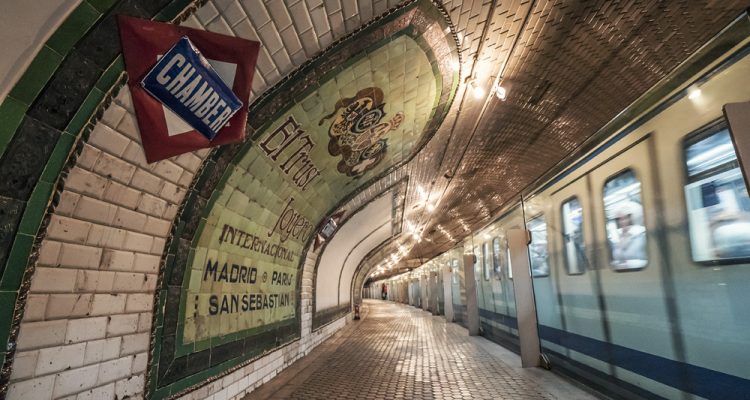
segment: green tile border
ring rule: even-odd
[[[105,93],[95,87],[88,93],[88,94],[81,105],[79,109],[65,128],[64,132],[72,134],[77,137],[80,136],[80,132],[89,121],[91,116],[105,97]]]
[[[20,233],[15,237],[8,260],[7,264],[10,268],[7,268],[0,281],[0,290],[9,291],[13,291],[17,290],[26,271],[18,266],[26,265],[30,254],[31,254],[33,245],[35,241],[35,236],[26,234]],[[1,311],[10,304],[4,304],[0,309]],[[13,266],[17,266],[17,268],[11,268]],[[26,217],[26,212],[23,216]]]
[[[13,309],[8,307],[2,307],[0,310],[0,343],[6,343],[10,332],[12,328],[13,316]],[[15,291],[0,291],[0,304],[13,304],[16,302],[18,295]],[[2,353],[2,358],[3,364],[8,357],[7,352],[10,349],[4,348]]]
[[[40,93],[64,59],[65,55],[57,52],[45,44],[31,62],[29,66],[15,85],[9,92],[9,96],[17,99],[29,106]]]
[[[50,157],[40,178],[40,183],[55,184],[60,173],[69,157],[71,150],[77,139],[77,135],[66,132],[64,132],[60,137]],[[38,187],[34,189],[36,191]]]
[[[85,0],[86,3],[90,4],[93,8],[102,13],[104,13],[113,7],[118,0]]]
[[[28,105],[17,99],[9,95],[0,106],[0,156],[4,151],[4,150],[11,140],[24,117],[26,112],[28,109]]]
[[[66,20],[61,24],[47,42],[47,46],[54,50],[59,54],[67,54],[84,34],[93,26],[102,15],[102,13],[90,4],[84,1],[70,13]]]
[[[53,192],[53,184],[48,182],[39,182],[32,193],[31,197],[27,203],[27,206],[21,220],[18,231],[19,233],[32,236],[36,236],[40,224],[44,216],[44,212],[48,205]]]
[[[120,78],[125,71],[124,59],[123,59],[122,55],[119,55],[108,68],[101,76],[95,85],[96,88],[103,92],[108,91]]]

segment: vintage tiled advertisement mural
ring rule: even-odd
[[[184,312],[183,343],[193,343],[259,328],[293,319],[295,314],[296,269],[305,243],[314,232],[315,225],[344,194],[353,190],[362,183],[358,178],[375,175],[405,159],[411,151],[438,102],[437,79],[427,56],[414,39],[403,35],[364,56],[303,98],[267,128],[257,141],[228,172],[228,177],[208,216],[192,253]],[[279,188],[271,192],[264,188]]]
[[[431,137],[448,111],[459,78],[452,65],[459,58],[455,41],[444,14],[429,1],[412,2],[380,18],[362,31],[335,45],[291,76],[251,106],[249,124],[253,139],[243,144],[220,148],[209,159],[186,199],[169,247],[159,300],[161,314],[154,329],[154,351],[150,368],[149,391],[156,398],[168,397],[300,337],[301,270],[305,252],[319,225],[338,205],[381,176],[409,160]]]

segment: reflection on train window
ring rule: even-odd
[[[506,245],[506,253],[507,267],[508,275],[509,279],[513,279],[512,266],[510,250],[509,246],[507,244],[507,239],[505,243]]]
[[[565,263],[568,274],[580,274],[584,272],[586,263],[585,246],[583,236],[583,209],[577,197],[575,197],[562,204],[561,210],[562,220],[563,250]]]
[[[692,255],[694,261],[727,260],[750,257],[750,201],[728,130],[724,129],[712,135],[690,143],[686,146],[686,161],[688,173],[688,183],[685,187]]]
[[[494,275],[497,280],[502,280],[502,275],[503,265],[505,264],[503,256],[506,256],[506,252],[504,251],[502,242],[500,238],[497,237],[492,240],[493,252],[493,269]]]
[[[452,274],[452,280],[453,284],[458,284],[459,282],[458,272],[459,266],[458,259],[452,259],[450,262],[450,266]]]
[[[611,266],[617,270],[626,270],[643,268],[648,264],[647,247],[647,235],[644,222],[641,192],[641,183],[636,177],[632,170],[627,170],[607,180],[605,184],[603,193],[606,218],[606,226],[607,236],[611,258]]]
[[[490,249],[490,242],[484,242],[483,245],[483,272],[485,282],[490,280],[492,261],[492,253]]]
[[[482,255],[482,250],[481,246],[477,245],[473,249],[472,253],[474,262],[474,277],[475,281],[479,282],[481,278],[480,278],[482,271],[481,272],[484,262]]]
[[[549,272],[546,222],[543,215],[540,215],[528,221],[528,226],[531,236],[531,243],[529,246],[529,252],[530,256],[532,277],[539,277],[548,276]]]

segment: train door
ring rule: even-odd
[[[473,265],[474,271],[474,276],[476,291],[477,305],[479,310],[486,309],[485,299],[484,295],[485,289],[483,286],[482,269],[483,260],[482,253],[482,248],[480,244],[472,246],[472,251],[474,263]]]
[[[503,242],[504,246],[503,249],[505,253],[504,257],[507,265],[506,272],[506,279],[503,280],[503,289],[506,295],[505,298],[507,307],[509,323],[506,325],[508,333],[512,336],[517,337],[517,324],[516,322],[517,314],[515,298],[515,291],[513,283],[512,265],[511,261],[510,252],[507,239],[507,230],[503,230]]]
[[[455,321],[463,326],[466,326],[466,298],[464,276],[462,264],[462,257],[463,251],[462,247],[459,247],[450,251],[451,267],[454,280],[452,284],[452,293],[454,309],[454,317]]]
[[[420,296],[419,293],[418,281],[412,277],[410,281],[411,291],[411,305],[418,308],[420,306],[419,299]]]
[[[412,278],[411,283],[413,290],[412,288],[412,293],[414,293],[414,307],[421,308],[422,306],[422,293],[420,293],[419,288],[419,278]]]
[[[430,310],[432,314],[436,315],[440,314],[439,299],[437,280],[437,274],[434,270],[434,262],[430,267],[429,275],[430,297],[430,301],[431,305]]]
[[[684,192],[685,206],[670,210],[674,220],[681,222],[678,229],[670,229],[670,249],[685,249],[669,252],[673,262],[673,282],[675,286],[680,329],[684,339],[685,360],[697,366],[750,380],[750,369],[746,363],[750,358],[750,290],[750,199],[730,134],[723,123],[709,125],[687,136],[680,145],[683,153],[683,167],[676,170],[665,163],[663,172],[684,172],[685,180],[666,183],[671,190]],[[727,393],[742,384],[735,378],[733,384],[727,386]],[[700,381],[694,381],[694,387],[700,386]]]
[[[490,315],[496,312],[492,282],[492,255],[491,242],[489,236],[486,236],[484,241],[482,242],[480,255],[481,259],[481,274],[480,278],[483,294],[483,309],[487,311],[486,315],[491,318]],[[480,310],[480,316],[482,314]]]
[[[513,340],[512,342],[517,345],[516,341],[518,336],[517,321],[517,311],[514,285],[513,280],[512,264],[510,254],[510,249],[508,245],[508,232],[512,229],[521,229],[525,227],[524,216],[524,210],[520,205],[511,209],[506,216],[504,216],[500,222],[502,235],[505,238],[504,245],[506,264],[507,265],[506,274],[507,279],[504,280],[504,290],[506,294],[509,315],[508,322],[508,331]]]
[[[550,194],[550,243],[552,247],[551,266],[553,287],[546,297],[547,303],[543,303],[547,308],[549,303],[558,304],[560,312],[555,314],[558,318],[548,315],[549,310],[540,310],[540,303],[537,299],[538,313],[541,325],[549,323],[551,328],[586,336],[602,341],[606,340],[599,285],[600,279],[600,272],[594,259],[594,219],[592,213],[592,200],[590,190],[590,177],[587,175]],[[581,359],[579,354],[566,353],[571,359]],[[542,292],[537,289],[537,280],[535,280],[535,292],[543,299]],[[559,352],[563,347],[555,349],[551,343],[544,343]]]
[[[436,273],[436,290],[437,296],[438,314],[445,314],[445,295],[443,287],[443,263],[436,261],[437,265]]]
[[[492,264],[493,271],[491,280],[492,284],[492,289],[495,312],[504,318],[509,316],[507,292],[504,287],[504,283],[507,279],[508,260],[507,259],[507,246],[504,235],[500,235],[496,233],[491,242]]]
[[[658,225],[655,183],[653,179],[652,161],[649,157],[649,142],[653,138],[648,137],[597,168],[590,173],[594,230],[596,241],[596,266],[601,282],[603,311],[609,344],[614,346],[607,346],[614,375],[632,383],[646,386],[650,384],[638,375],[617,367],[636,362],[620,356],[619,346],[669,358],[674,358],[670,322],[662,280],[663,260],[658,249]]]
[[[546,202],[540,198],[536,198],[526,205],[526,212],[530,217],[525,223],[531,239],[528,247],[531,271],[538,321],[540,327],[560,325],[553,322],[559,312],[554,306],[555,298],[554,271],[551,271],[551,258],[553,250],[553,243],[549,240],[554,237],[554,222],[551,218]]]

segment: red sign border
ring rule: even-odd
[[[260,46],[259,42],[196,29],[119,15],[118,22],[129,86],[147,162],[151,163],[195,150],[244,141],[246,136],[245,128],[248,116],[248,101]],[[187,36],[206,58],[236,64],[237,68],[234,81],[231,85],[233,91],[243,102],[243,106],[229,121],[211,142],[196,130],[173,136],[168,135],[165,115],[161,103],[142,88],[140,82],[156,62],[158,54],[165,54],[182,36]]]

